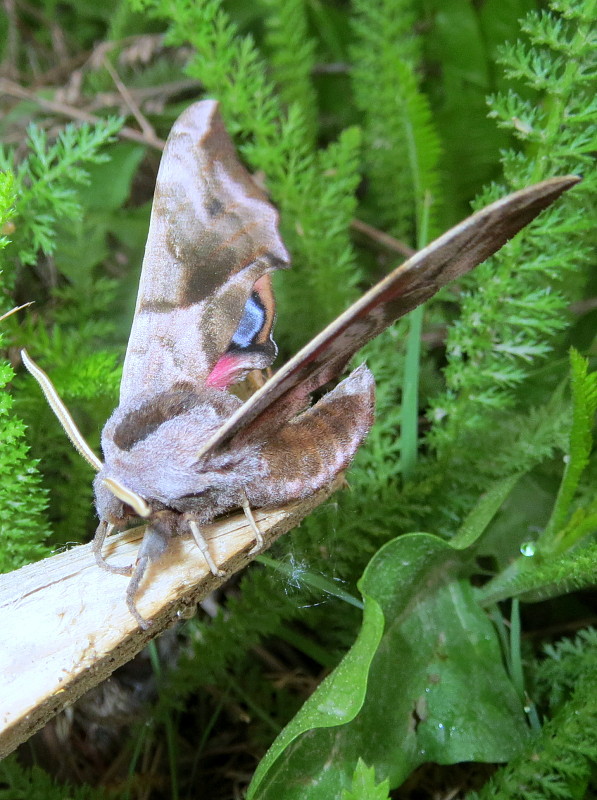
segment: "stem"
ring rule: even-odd
[[[418,444],[418,426],[419,384],[421,339],[423,316],[423,306],[420,306],[410,313],[410,326],[407,341],[402,396],[400,450],[400,468],[404,480],[408,479],[412,474],[416,465]]]
[[[171,714],[167,714],[164,721],[170,776],[170,781],[171,795],[172,800],[178,800],[179,796],[178,786],[179,786],[177,766],[178,762],[176,740],[176,731]],[[151,641],[148,645],[148,652],[153,671],[158,681],[158,686],[161,685],[163,673],[157,646],[155,641]]]
[[[409,318],[410,326],[407,341],[403,385],[403,391],[401,413],[400,466],[403,480],[407,480],[412,474],[416,466],[418,445],[419,382],[420,370],[421,337],[423,324],[424,306],[419,306],[410,313]],[[417,225],[418,234],[417,239],[417,249],[422,249],[427,243],[429,232],[429,215],[431,203],[431,196],[426,192],[423,203],[419,205]]]

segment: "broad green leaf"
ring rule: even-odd
[[[494,482],[489,488],[479,499],[464,521],[456,535],[450,542],[451,546],[458,550],[463,550],[476,542],[483,533],[522,475],[518,473]]]
[[[108,216],[102,212],[88,211],[83,218],[69,221],[63,225],[57,226],[57,239],[54,255],[56,266],[60,273],[68,278],[71,283],[83,291],[92,291],[94,277],[91,271],[109,256],[109,250],[107,242],[108,224]]]
[[[73,284],[85,289],[93,283],[92,270],[109,256],[108,235],[113,234],[126,243],[130,240],[133,245],[144,244],[147,233],[147,213],[144,206],[139,213],[121,208],[129,196],[134,175],[145,152],[145,148],[127,143],[120,143],[110,148],[110,160],[99,164],[90,164],[86,169],[90,179],[89,184],[78,188],[78,200],[86,210],[84,218],[62,225],[57,238],[55,257],[57,267]]]
[[[573,347],[570,352],[571,372],[571,385],[573,405],[573,414],[568,457],[564,473],[552,515],[544,533],[538,542],[543,553],[563,551],[561,534],[572,502],[579,485],[581,477],[588,464],[593,444],[592,432],[597,408],[597,372],[588,373],[588,360],[583,358]],[[574,540],[566,543],[569,547]]]
[[[312,729],[323,728],[340,725],[353,719],[360,709],[364,700],[370,663],[377,649],[383,633],[383,615],[377,601],[365,599],[362,629],[353,646],[341,663],[322,683],[316,692],[304,705],[290,723],[282,732],[260,763],[256,771],[248,791],[247,800],[253,798],[263,779],[281,755],[292,751],[294,741],[303,734],[309,736]],[[312,770],[308,769],[303,775],[303,779],[310,774]]]
[[[99,164],[91,164],[85,167],[89,177],[89,183],[77,190],[82,207],[106,211],[113,211],[122,207],[129,196],[133,179],[139,165],[145,154],[145,147],[126,142],[122,142],[109,147],[110,160]]]
[[[343,715],[340,710],[351,690],[339,677],[348,678],[346,658],[308,702],[309,709],[328,709],[318,725],[314,714],[298,728],[294,719],[278,739],[260,766],[248,798],[296,800],[300,798],[340,798],[342,790],[350,788],[358,758],[375,765],[378,780],[388,777],[391,788],[398,786],[416,766],[428,761],[445,764],[463,761],[505,762],[520,750],[527,736],[523,710],[503,665],[495,630],[475,600],[468,582],[456,579],[464,564],[464,556],[434,535],[419,533],[399,537],[380,549],[368,566],[359,584],[365,601],[365,615],[359,642],[373,621],[368,615],[372,607],[383,611],[385,630],[366,676],[359,670],[358,698],[356,714]],[[361,695],[363,680],[368,684],[364,703]],[[303,725],[310,720],[314,723],[310,731]],[[349,652],[350,663],[354,663],[354,651]],[[338,682],[343,694],[334,692]]]

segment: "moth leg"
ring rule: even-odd
[[[243,491],[243,497],[241,504],[245,515],[255,535],[255,544],[249,552],[249,554],[254,554],[260,551],[264,546],[264,539],[258,527],[252,512],[247,495]]]
[[[137,561],[132,571],[131,578],[128,584],[126,592],[126,601],[129,611],[143,630],[147,630],[152,625],[152,620],[148,620],[141,616],[135,604],[135,597],[150,560],[149,556],[141,556]]]
[[[96,562],[101,568],[115,574],[132,575],[133,571],[133,566],[121,567],[114,566],[107,563],[101,551],[103,547],[106,537],[111,534],[115,527],[114,525],[104,520],[99,525],[96,531],[92,544],[92,551],[94,554]]]
[[[198,525],[195,521],[189,520],[189,526],[194,540],[201,551],[205,559],[212,574],[217,577],[222,577],[226,575],[225,571],[218,568],[213,559],[209,551],[208,544],[202,535]]]
[[[136,560],[126,592],[126,601],[128,609],[139,625],[144,631],[152,625],[152,620],[145,619],[138,611],[135,602],[135,597],[149,564],[158,560],[166,550],[173,532],[172,516],[169,512],[164,513],[160,512],[153,521],[146,529],[138,551]]]

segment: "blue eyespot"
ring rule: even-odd
[[[241,351],[249,349],[258,344],[258,338],[267,320],[266,310],[257,292],[253,292],[247,302],[244,309],[242,317],[229,345],[229,350]]]

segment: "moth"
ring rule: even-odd
[[[94,540],[94,553],[100,567],[131,576],[125,596],[130,612],[143,629],[151,624],[138,611],[134,600],[148,564],[159,558],[175,534],[192,534],[214,575],[222,575],[201,534],[201,526],[232,509],[243,508],[252,526],[258,551],[263,541],[250,509],[281,504],[311,495],[348,466],[374,421],[374,378],[365,364],[360,366],[312,406],[311,394],[339,376],[354,353],[393,322],[486,259],[579,179],[575,176],[554,178],[507,196],[469,217],[394,270],[319,334],[244,403],[229,388],[252,370],[270,366],[277,352],[272,335],[275,313],[270,272],[288,268],[291,261],[278,231],[278,213],[238,159],[214,99],[191,105],[173,125],[159,167],[136,307],[124,363],[119,404],[102,431],[103,462],[89,449],[47,376],[23,351],[23,362],[39,382],[71,441],[97,471],[94,486],[99,525]],[[134,566],[119,569],[106,563],[101,550],[107,535],[139,518],[148,522]]]

